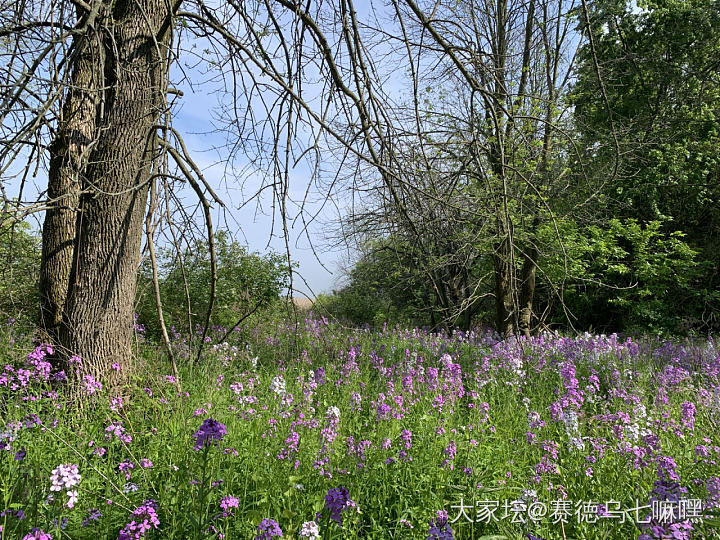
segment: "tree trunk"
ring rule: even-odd
[[[39,289],[40,303],[40,323],[47,334],[46,338],[57,346],[70,279],[76,235],[76,214],[78,206],[81,181],[87,161],[89,146],[95,135],[95,124],[102,80],[102,70],[98,49],[90,44],[88,34],[83,34],[74,39],[75,59],[69,88],[66,95],[55,138],[50,148],[50,163],[47,198],[50,206],[46,212],[42,232],[42,252]],[[82,8],[78,8],[78,19],[85,15]]]
[[[521,293],[520,300],[519,329],[523,334],[527,338],[531,337],[534,294],[535,294],[537,260],[538,252],[536,245],[534,243],[525,252],[523,258],[523,265],[521,271]]]
[[[121,383],[129,373],[133,327],[133,310],[144,214],[147,202],[151,167],[154,151],[154,128],[164,110],[167,75],[166,61],[171,19],[169,4],[160,0],[117,0],[112,6],[112,22],[106,26],[103,41],[95,40],[90,42],[104,62],[104,79],[100,85],[90,85],[91,89],[102,88],[103,93],[97,116],[97,132],[85,172],[73,240],[75,248],[69,278],[59,341],[65,356],[76,354],[83,358],[83,372],[112,385]],[[53,279],[48,281],[48,298],[58,298],[63,285],[60,273],[55,274],[45,255],[42,262]],[[53,236],[52,224],[46,224],[48,236]],[[51,171],[51,178],[61,178],[57,171]],[[77,98],[77,94],[68,94],[69,101]],[[120,369],[111,369],[115,363]]]
[[[514,272],[512,260],[513,250],[509,228],[507,223],[500,223],[498,227],[500,240],[496,245],[493,257],[494,264],[495,286],[496,320],[497,330],[503,337],[508,338],[516,334],[515,321],[516,315],[515,310],[514,287]]]

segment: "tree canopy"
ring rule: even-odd
[[[292,171],[301,162],[309,173],[305,190],[315,189],[346,211],[339,239],[362,250],[359,266],[349,274],[354,306],[368,305],[379,290],[386,291],[388,315],[414,310],[434,326],[463,326],[491,320],[503,336],[529,335],[549,326],[708,331],[718,329],[720,262],[718,255],[718,72],[720,11],[717,0],[626,2],[534,0],[395,1],[355,7],[352,1],[299,3],[289,0],[207,3],[202,0],[33,1],[4,4],[0,16],[0,165],[2,196],[1,230],[35,212],[44,211],[39,286],[40,321],[60,363],[81,354],[89,374],[122,378],[107,366],[129,362],[140,253],[147,257],[141,279],[160,307],[163,296],[196,296],[195,305],[207,308],[205,316],[189,312],[205,329],[214,320],[228,322],[246,291],[267,299],[286,283],[293,288],[293,267],[283,272],[278,257],[257,258],[215,232],[212,208],[226,206],[193,157],[172,119],[183,98],[178,84],[210,82],[219,99],[215,124],[226,136],[227,181],[241,183],[243,172],[263,179],[258,191],[272,192],[274,228],[287,239],[290,207],[296,204],[305,223],[315,218],[290,196]],[[27,178],[40,169],[47,173],[47,189],[37,202],[22,198]],[[161,233],[188,268],[166,266],[172,257],[154,247]],[[175,287],[177,271],[196,280],[190,292]],[[162,308],[156,316],[164,341],[169,342]],[[18,198],[7,195],[10,178],[20,186]],[[196,198],[195,211],[185,198],[188,191]],[[201,223],[205,240],[193,237]],[[227,260],[248,262],[237,268]]]

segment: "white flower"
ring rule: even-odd
[[[524,397],[522,400],[522,402],[527,412],[531,411],[530,410],[529,407],[530,403],[530,399],[528,397]]]
[[[564,422],[567,436],[568,434],[569,441],[569,447],[579,450],[584,450],[585,446],[580,433],[579,428],[578,415],[573,411],[563,411],[560,419]]]
[[[333,416],[338,419],[340,418],[340,411],[338,407],[334,406],[330,406],[327,410],[325,414],[326,419],[327,418],[331,416]]]
[[[69,490],[71,491],[67,491],[67,495],[69,498],[68,503],[67,501],[66,505],[68,508],[73,508],[78,499],[78,491],[76,490]]]
[[[284,378],[279,375],[273,378],[270,385],[270,390],[274,392],[276,395],[283,396],[286,392],[286,384]]]
[[[309,522],[304,522],[301,529],[300,534],[301,537],[307,538],[315,540],[320,538],[319,526],[314,520]]]
[[[583,450],[585,449],[585,445],[582,439],[578,437],[572,437],[569,441],[569,447],[572,448],[579,450]]]
[[[52,470],[51,477],[52,486],[50,487],[50,491],[60,491],[64,488],[69,489],[79,484],[81,480],[81,476],[78,470],[78,466],[74,464],[62,464]]]

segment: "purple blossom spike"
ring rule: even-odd
[[[192,449],[199,451],[210,444],[214,441],[216,445],[218,441],[223,441],[224,437],[227,433],[227,429],[225,425],[210,418],[207,418],[202,424],[200,428],[193,436],[196,442]]]

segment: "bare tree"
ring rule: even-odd
[[[571,78],[575,54],[584,37],[575,31],[577,2],[558,0],[475,0],[421,4],[413,0],[393,0],[395,29],[378,30],[393,46],[395,57],[406,56],[403,65],[392,67],[409,73],[409,99],[384,107],[393,129],[387,129],[389,163],[394,181],[388,181],[386,171],[375,188],[383,192],[379,202],[352,213],[347,232],[359,231],[361,238],[379,221],[401,230],[424,255],[418,258],[438,298],[448,298],[455,289],[457,300],[446,303],[445,320],[453,324],[473,314],[473,308],[488,293],[495,295],[496,326],[503,335],[528,334],[542,321],[535,308],[536,280],[543,248],[538,239],[538,229],[553,225],[556,212],[566,212],[556,202],[558,195],[571,186],[567,166],[584,158],[575,146],[564,98]],[[489,291],[483,273],[469,271],[489,258],[493,261],[493,288]],[[561,284],[549,283],[553,296],[561,298]],[[368,191],[366,171],[359,167],[357,176]]]
[[[3,41],[0,106],[1,126],[0,171],[45,167],[49,181],[45,199],[29,206],[8,199],[3,189],[3,220],[46,209],[41,270],[42,321],[49,336],[61,350],[60,360],[76,353],[83,358],[85,373],[116,383],[123,379],[129,366],[136,278],[144,223],[153,228],[155,221],[147,217],[149,192],[167,188],[167,194],[152,196],[150,213],[154,215],[157,201],[176,201],[171,189],[180,183],[187,183],[198,197],[205,220],[208,241],[212,244],[211,204],[221,204],[197,167],[172,123],[173,100],[179,98],[170,75],[180,55],[192,54],[193,46],[204,52],[196,57],[228,94],[218,118],[231,135],[230,158],[242,154],[267,175],[265,186],[273,191],[281,231],[288,237],[289,171],[299,158],[317,164],[324,139],[340,142],[352,155],[361,155],[383,169],[376,143],[380,137],[378,111],[372,109],[366,93],[372,91],[372,76],[365,70],[355,9],[349,0],[334,4],[301,4],[288,0],[262,0],[208,4],[203,1],[127,0],[109,1],[36,0],[5,5],[0,20],[0,37]],[[215,278],[208,293],[213,297]]]

